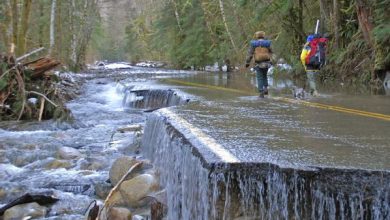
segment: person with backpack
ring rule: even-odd
[[[317,96],[318,94],[315,82],[315,77],[323,65],[325,65],[325,54],[327,39],[317,34],[313,35],[308,35],[307,40],[302,50],[300,58],[306,72],[310,91],[310,95]]]
[[[268,83],[267,72],[271,65],[272,50],[271,49],[271,41],[265,39],[265,31],[257,31],[254,35],[254,39],[250,43],[250,44],[246,58],[246,62],[245,66],[247,69],[250,65],[252,59],[254,56],[255,65],[254,69],[256,72],[256,76],[258,85],[259,97],[264,98],[264,95],[268,95]]]

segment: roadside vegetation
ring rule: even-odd
[[[321,80],[339,82],[345,84],[370,84],[376,87],[382,86],[382,81],[390,66],[390,15],[388,11],[390,4],[389,0],[245,0],[135,0],[131,1],[121,0],[112,1],[102,0],[71,0],[67,1],[49,0],[34,1],[30,0],[4,0],[0,5],[0,51],[4,57],[18,57],[43,46],[46,50],[42,56],[48,56],[60,62],[64,70],[79,71],[86,68],[86,63],[92,63],[98,60],[135,62],[149,60],[163,61],[176,68],[185,68],[204,69],[206,65],[217,63],[221,66],[225,64],[230,67],[242,67],[247,49],[248,43],[255,31],[263,30],[273,42],[273,49],[278,59],[282,58],[293,67],[293,72],[297,77],[303,74],[303,68],[299,61],[299,54],[308,34],[313,33],[317,19],[320,19],[320,32],[329,38],[328,53],[328,62],[321,74]],[[5,76],[0,83],[5,88]]]
[[[216,62],[221,64],[226,63],[235,66],[242,66],[248,43],[255,31],[264,30],[273,42],[273,47],[276,54],[294,66],[295,74],[303,73],[303,68],[299,62],[299,55],[308,34],[314,33],[316,20],[320,18],[320,32],[328,37],[330,41],[328,49],[328,64],[322,74],[323,80],[336,79],[344,83],[367,83],[371,82],[379,85],[390,65],[390,14],[386,12],[390,5],[390,0],[321,0],[317,1],[301,0],[202,0],[174,0],[166,1],[141,1],[145,4],[151,4],[145,9],[132,14],[132,18],[127,25],[127,41],[129,56],[133,59],[164,59],[174,64],[178,68],[201,67]]]

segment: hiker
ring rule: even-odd
[[[255,65],[254,69],[256,72],[257,81],[258,85],[258,90],[260,94],[259,97],[264,98],[264,95],[268,95],[268,81],[267,74],[268,70],[271,65],[272,50],[271,49],[271,41],[265,39],[265,31],[259,31],[254,34],[254,40],[251,40],[250,45],[246,58],[246,62],[245,67],[248,68],[253,57],[254,56]]]
[[[307,76],[309,87],[309,93],[314,96],[318,96],[318,92],[316,87],[315,78],[317,74],[320,69],[325,63],[325,52],[327,40],[328,39],[324,38],[317,34],[313,35],[308,35],[307,40],[302,50],[300,58],[302,63],[305,68],[305,71]]]

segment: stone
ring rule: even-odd
[[[18,167],[22,167],[35,161],[38,159],[37,155],[31,154],[20,154],[11,159],[11,161],[14,165]]]
[[[100,183],[96,183],[94,187],[95,188],[95,192],[98,198],[103,200],[107,197],[109,193],[112,188],[111,184],[104,182],[98,182]]]
[[[134,124],[136,125],[130,125],[119,128],[116,130],[122,133],[127,132],[135,132],[140,131],[142,130],[142,126],[138,124]]]
[[[110,197],[109,204],[113,206],[125,206],[127,205],[124,198],[122,196],[120,192],[119,191],[115,191],[117,192],[114,192],[112,196]]]
[[[119,207],[113,207],[109,209],[107,219],[124,220],[132,220],[132,215],[130,211],[128,209]]]
[[[4,199],[7,195],[7,193],[5,189],[4,188],[0,188],[0,201]]]
[[[105,160],[102,158],[86,158],[82,160],[80,164],[80,169],[85,170],[99,171],[104,169],[109,166],[108,165],[107,160]]]
[[[60,159],[64,159],[68,160],[77,159],[83,156],[82,155],[77,149],[76,149],[69,147],[62,147],[57,150],[57,154]]]
[[[7,157],[6,156],[5,151],[1,150],[0,151],[0,163],[8,163],[9,161]]]
[[[131,157],[130,157],[124,156],[126,157],[121,157],[116,160],[111,167],[110,171],[109,172],[109,178],[111,182],[112,185],[115,186],[117,184],[124,174],[126,174],[129,169],[135,164],[139,161]]]
[[[62,160],[58,160],[54,159],[55,160],[50,161],[45,165],[45,169],[54,169],[63,168],[67,169],[72,167],[74,166],[71,162]]]
[[[41,206],[37,203],[33,202],[35,203],[30,203],[17,205],[10,208],[5,211],[3,218],[3,220],[8,220],[23,219],[27,217],[36,218],[38,218],[45,217],[47,212],[47,208],[43,206]]]
[[[152,192],[156,190],[158,186],[155,177],[149,174],[144,174],[137,176],[129,180],[124,181],[120,186],[120,191],[122,196],[127,203],[130,207],[136,207],[140,205],[142,205],[138,202],[143,199]]]
[[[132,217],[132,220],[145,220],[147,219],[140,215],[136,215]]]

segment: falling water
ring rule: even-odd
[[[246,163],[223,163],[219,161],[209,159],[210,155],[205,154],[204,146],[197,146],[197,137],[191,134],[164,115],[163,110],[150,115],[147,122],[142,143],[144,153],[161,169],[161,183],[166,186],[168,197],[168,219],[321,219],[390,219],[390,186],[385,184],[389,182],[390,175],[388,172],[323,168],[310,168],[303,170],[280,167],[274,164]]]
[[[174,106],[182,104],[189,101],[188,99],[184,99],[179,96],[175,91],[169,89],[167,90],[160,89],[152,90],[145,89],[137,90],[133,89],[131,88],[125,90],[125,95],[123,101],[123,106],[133,108],[150,109],[154,109],[164,107]]]

